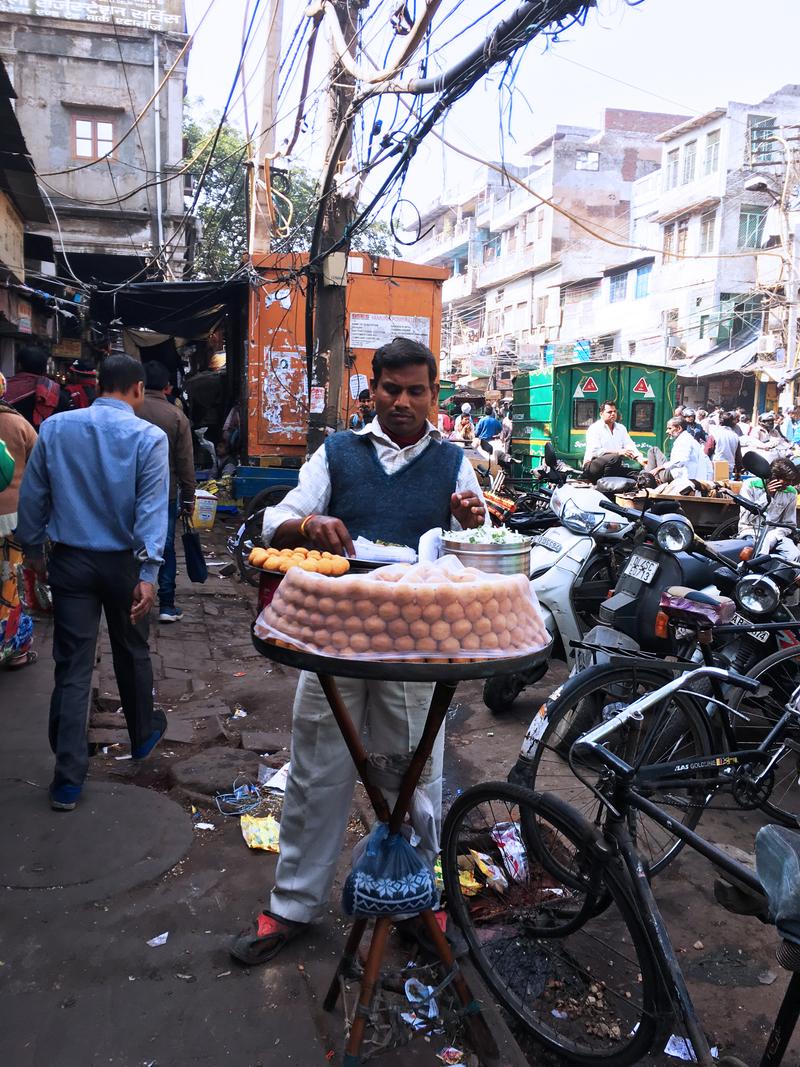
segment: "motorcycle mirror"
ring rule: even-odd
[[[742,467],[750,473],[765,480],[769,479],[770,467],[770,463],[764,456],[753,450],[749,450],[742,458]]]
[[[552,445],[549,441],[545,443],[544,450],[544,460],[547,467],[554,469],[557,467],[558,458]]]

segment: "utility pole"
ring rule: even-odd
[[[251,144],[248,249],[251,256],[257,251],[268,252],[271,246],[271,197],[269,179],[269,164],[275,153],[276,131],[275,127],[277,103],[279,65],[283,22],[283,0],[271,0],[267,26],[267,41],[264,56],[264,71],[261,121]]]
[[[309,421],[308,452],[313,452],[323,443],[327,427],[338,427],[340,404],[345,368],[345,342],[348,242],[321,262],[317,279],[314,330],[314,348],[311,372],[311,401]],[[336,145],[338,152],[338,173],[349,155],[351,146],[351,128],[341,143],[341,128],[355,94],[355,81],[342,65],[331,41],[330,50],[330,69],[325,132],[326,155],[325,162],[327,168]],[[356,201],[354,195],[343,196],[335,180],[323,206],[321,251],[326,250],[341,240],[355,215]],[[369,0],[331,0],[350,53],[355,57],[358,41],[358,16]]]

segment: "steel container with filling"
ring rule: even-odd
[[[531,538],[507,544],[493,543],[470,543],[452,539],[445,535],[442,542],[444,552],[456,556],[467,567],[472,567],[488,573],[507,575],[521,573],[528,575],[530,571]]]

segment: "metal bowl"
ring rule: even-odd
[[[465,566],[472,567],[488,573],[508,575],[522,573],[528,575],[530,571],[530,556],[532,541],[527,539],[509,544],[485,543],[468,543],[450,539],[445,535],[442,542],[445,553],[455,555]]]

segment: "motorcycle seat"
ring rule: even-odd
[[[751,538],[741,539],[714,541],[707,541],[706,544],[711,550],[733,562],[739,562],[741,551],[745,548],[752,548],[753,543]]]
[[[612,495],[622,494],[632,492],[638,487],[635,479],[622,477],[609,477],[601,477],[595,484],[596,489],[601,492]]]
[[[678,622],[682,621],[694,623],[701,621],[713,625],[720,625],[730,621],[735,613],[735,605],[733,600],[724,596],[718,596],[681,586],[671,586],[661,594],[659,608],[671,619]]]

